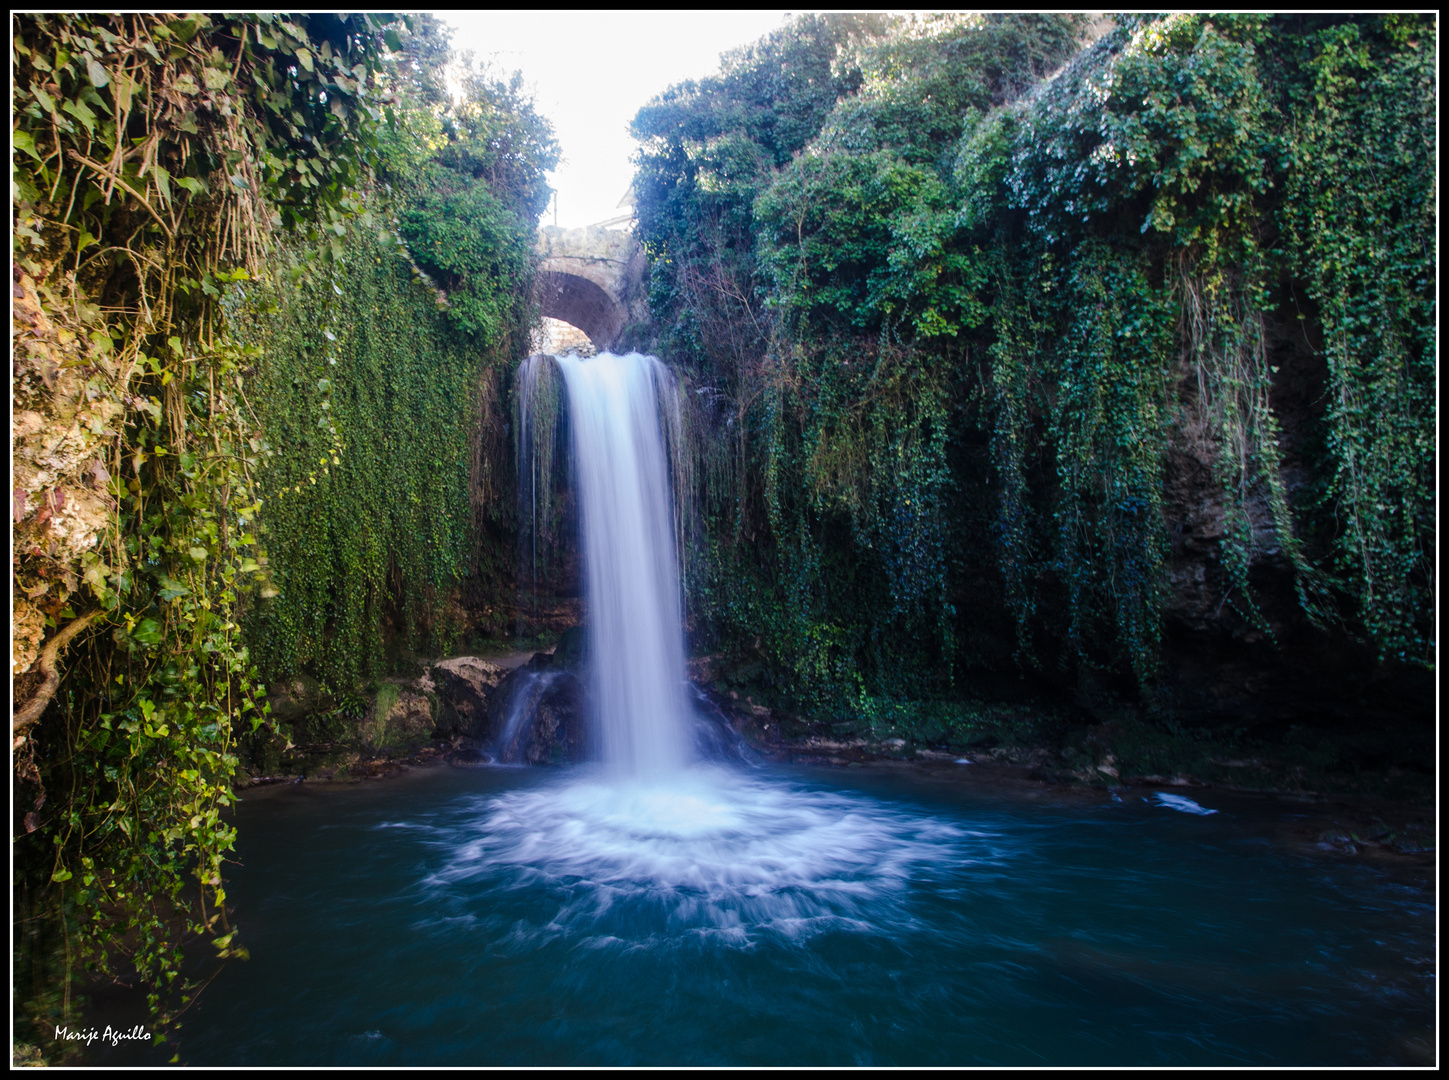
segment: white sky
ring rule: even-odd
[[[628,122],[649,99],[672,84],[718,71],[720,53],[756,40],[782,24],[786,11],[579,11],[549,10],[438,13],[441,20],[454,28],[453,45],[457,51],[469,50],[504,74],[520,70],[540,112],[552,121],[564,161],[549,178],[558,195],[558,225],[576,227],[616,217],[628,211],[615,209],[633,178],[629,160],[638,145],[628,135]],[[550,210],[542,223],[554,221]]]

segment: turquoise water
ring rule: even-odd
[[[1119,803],[1075,798],[1034,802],[883,774],[698,769],[653,788],[613,784],[605,772],[580,770],[438,770],[397,783],[337,792],[294,787],[243,803],[229,893],[251,960],[228,964],[187,1014],[174,1050],[190,1065],[770,1065],[1349,1065],[1393,1062],[1404,1037],[1423,1038],[1433,1025],[1433,896],[1358,862],[1296,856],[1258,836],[1250,811],[1198,796],[1216,815],[1183,813],[1132,794]]]

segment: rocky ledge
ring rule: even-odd
[[[387,679],[365,694],[328,695],[310,678],[298,675],[280,682],[269,693],[269,723],[243,743],[239,787],[303,780],[357,781],[395,775],[410,767],[440,764],[468,767],[495,762],[543,765],[582,760],[586,751],[578,651],[561,646],[553,652],[500,657],[458,656],[427,663],[416,677]]]
[[[1034,707],[974,702],[968,720],[946,731],[925,726],[902,734],[889,724],[853,719],[832,723],[813,720],[764,703],[763,696],[742,686],[732,690],[705,658],[691,661],[691,677],[707,699],[760,758],[784,763],[849,768],[909,767],[940,781],[1007,790],[1014,796],[1161,802],[1162,788],[1182,798],[1239,806],[1252,816],[1279,822],[1275,840],[1306,854],[1374,859],[1408,869],[1433,867],[1437,853],[1433,792],[1400,766],[1330,768],[1327,751],[1315,745],[1302,754],[1290,740],[1272,747],[1276,754],[1249,755],[1196,733],[1165,731],[1129,716],[1094,724]]]

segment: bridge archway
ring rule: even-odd
[[[627,322],[627,310],[607,289],[583,274],[563,268],[548,268],[548,259],[538,278],[538,298],[542,315],[571,324],[584,332],[597,349],[607,349]]]

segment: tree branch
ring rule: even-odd
[[[28,703],[13,715],[12,730],[15,747],[21,745],[27,731],[39,718],[59,687],[60,675],[55,666],[59,654],[81,632],[105,612],[101,609],[95,609],[73,620],[48,641],[38,658],[37,669],[45,675],[43,683]]]

